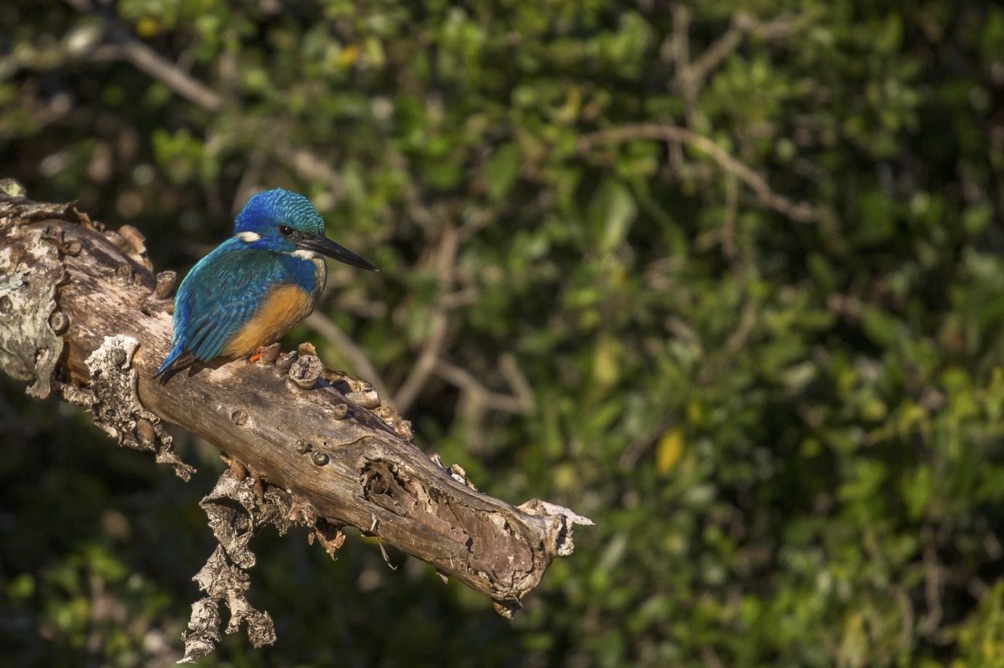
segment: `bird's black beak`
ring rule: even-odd
[[[377,267],[363,258],[334,242],[322,235],[296,239],[296,247],[303,249],[320,253],[340,262],[369,271],[379,271]]]

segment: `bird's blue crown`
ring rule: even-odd
[[[234,234],[252,233],[261,237],[262,242],[279,250],[286,250],[284,246],[294,247],[280,232],[280,228],[284,226],[306,235],[323,235],[325,230],[325,222],[307,198],[302,195],[283,189],[273,189],[257,193],[250,198],[234,220]]]

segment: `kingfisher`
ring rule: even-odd
[[[218,357],[235,358],[252,354],[261,347],[279,339],[312,312],[325,285],[327,274],[324,256],[368,271],[378,271],[375,265],[325,237],[325,222],[305,196],[282,189],[273,189],[252,195],[235,219],[233,235],[196,263],[180,285],[174,302],[172,348],[154,375],[164,383],[173,375],[197,361],[208,361]]]

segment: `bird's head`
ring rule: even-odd
[[[325,237],[325,222],[305,196],[282,189],[273,189],[252,195],[235,219],[234,236],[250,247],[295,255],[309,259],[322,254],[349,265],[373,271],[378,269],[366,260]]]

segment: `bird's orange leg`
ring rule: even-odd
[[[260,361],[267,365],[274,363],[281,353],[281,345],[277,342],[271,344],[259,346],[254,353],[249,356],[248,363],[253,364]]]

